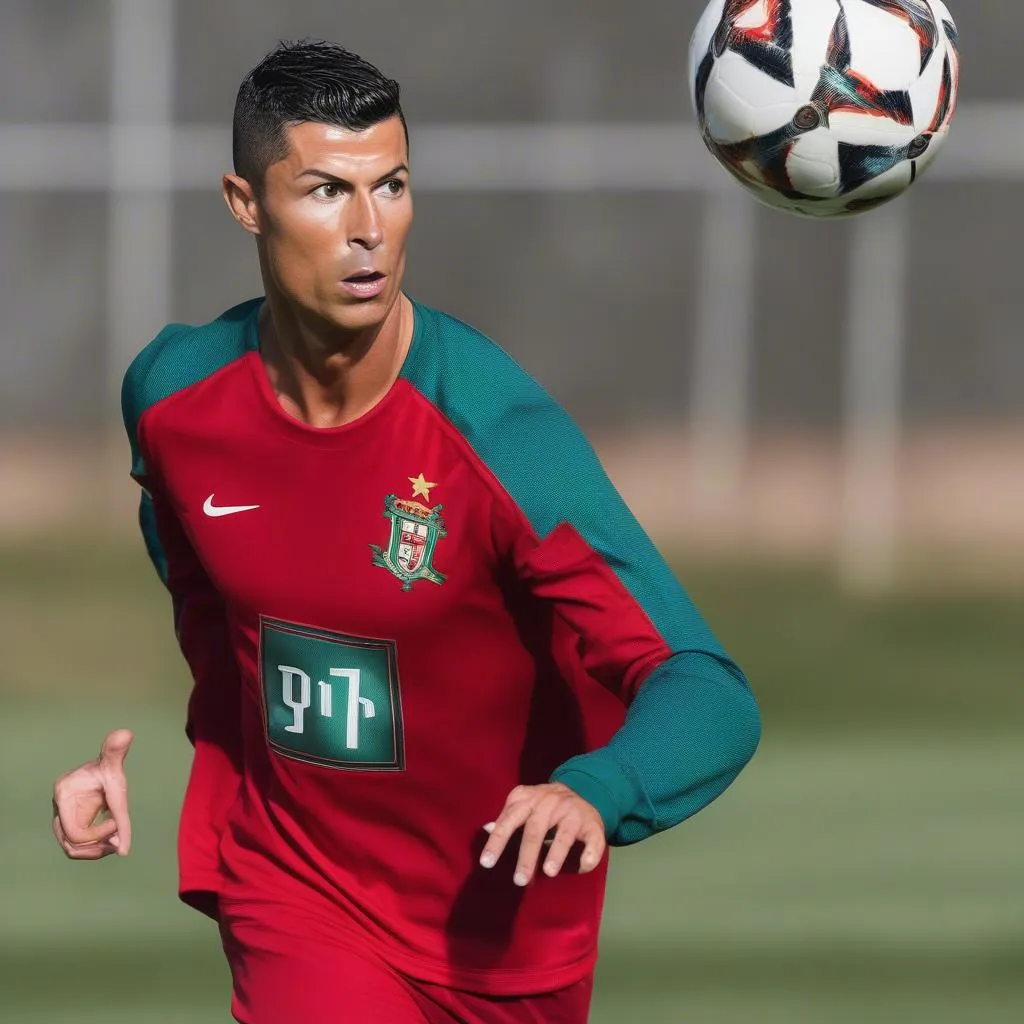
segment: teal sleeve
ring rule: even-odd
[[[682,654],[671,657],[649,675],[629,707],[625,723],[606,746],[572,759],[558,768],[551,779],[566,784],[595,807],[602,816],[609,841],[614,845],[629,845],[678,824],[715,800],[736,778],[757,749],[761,731],[760,713],[753,695],[720,661],[700,655]]]
[[[167,557],[158,533],[155,512],[152,498],[150,494],[144,491],[140,499],[139,516],[139,524],[148,555],[162,582],[167,586],[168,580],[168,570]]]

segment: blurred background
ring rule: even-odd
[[[343,42],[400,80],[410,125],[417,212],[407,290],[476,325],[512,352],[584,425],[612,477],[754,684],[765,713],[765,739],[755,761],[723,800],[671,833],[615,855],[593,1020],[682,1024],[910,1022],[992,1024],[1024,1019],[1024,829],[1020,781],[1024,772],[1024,348],[1019,341],[1019,240],[1024,232],[1024,102],[1017,68],[1024,10],[1006,1],[952,5],[965,52],[961,106],[949,143],[929,175],[901,201],[851,223],[809,223],[758,207],[713,164],[693,129],[686,83],[687,48],[700,0],[522,0],[514,4],[236,0],[4,0],[0,41],[0,756],[4,782],[0,1018],[14,1022],[227,1022],[227,983],[215,933],[175,900],[174,833],[189,751],[181,730],[188,679],[173,639],[168,604],[138,541],[117,393],[125,364],[167,321],[203,322],[260,291],[252,245],[223,210],[217,186],[230,161],[230,117],[238,80],[278,39],[317,36]],[[66,863],[48,833],[48,790],[54,776],[93,755],[104,732],[123,723],[138,733],[130,760],[137,842],[128,862]]]

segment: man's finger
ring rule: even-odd
[[[506,806],[533,799],[536,794],[536,787],[525,785],[517,785],[509,794],[506,800]]]
[[[526,886],[534,875],[551,824],[558,824],[563,816],[570,819],[579,817],[573,810],[571,806],[559,808],[561,797],[555,794],[549,794],[536,805],[525,824],[523,840],[520,849],[514,880],[515,885]],[[558,817],[553,819],[557,812]]]
[[[123,764],[133,741],[133,733],[127,729],[118,729],[109,733],[102,742],[99,758],[99,762],[101,769],[123,770]]]
[[[72,859],[97,859],[115,852],[119,838],[115,835],[106,836],[97,841],[90,841],[79,843],[72,841],[65,832],[59,817],[55,816],[52,823],[52,827],[54,835],[66,856]]]
[[[532,808],[532,802],[521,800],[517,803],[507,804],[499,817],[481,854],[480,863],[485,868],[492,868],[501,857],[511,836],[522,826],[530,815]]]
[[[66,856],[73,860],[97,860],[118,853],[116,848],[110,841],[90,844],[80,846],[65,842],[63,846]]]
[[[133,733],[127,729],[113,730],[105,739],[101,747],[99,762],[103,778],[105,802],[113,820],[119,837],[118,853],[126,857],[130,851],[132,835],[130,816],[128,808],[127,781],[124,771],[124,762],[133,741]]]
[[[607,847],[607,841],[602,823],[590,822],[583,827],[578,838],[584,842],[584,848],[580,861],[580,873],[588,873],[594,870],[600,863]]]
[[[576,842],[581,831],[579,818],[566,818],[558,825],[544,861],[543,871],[548,877],[555,877],[560,872],[569,853]]]
[[[128,803],[127,781],[123,772],[118,771],[105,773],[104,786],[105,801],[115,828],[119,838],[118,854],[126,857],[130,851],[132,834]]]
[[[85,845],[105,840],[115,833],[119,831],[117,821],[113,819],[106,819],[96,824],[80,825],[76,817],[74,804],[69,807],[60,803],[58,819],[64,835],[71,844],[78,846]]]

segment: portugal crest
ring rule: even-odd
[[[443,521],[440,516],[443,506],[429,507],[415,500],[402,499],[393,494],[385,498],[384,517],[390,520],[390,538],[386,549],[374,544],[370,544],[373,564],[387,569],[403,582],[403,591],[409,591],[416,580],[425,579],[439,585],[445,583],[446,577],[435,569],[431,562],[437,541],[447,535]]]

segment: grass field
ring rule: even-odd
[[[615,855],[592,1024],[867,1024],[1007,1024],[1024,1018],[1024,687],[1024,600],[1007,595],[906,593],[870,602],[845,598],[813,570],[704,569],[683,574],[693,595],[751,676],[765,711],[765,740],[756,760],[727,796],[678,830]],[[166,603],[138,550],[65,542],[0,551],[0,754],[6,827],[0,835],[5,882],[0,923],[0,1021],[58,1024],[226,1024],[226,977],[216,938],[207,923],[174,900],[174,827],[189,750],[179,729],[185,677],[168,625]],[[65,862],[48,833],[48,789],[56,773],[92,755],[102,733],[122,723],[138,733],[130,761],[137,840],[132,858],[89,865]]]

